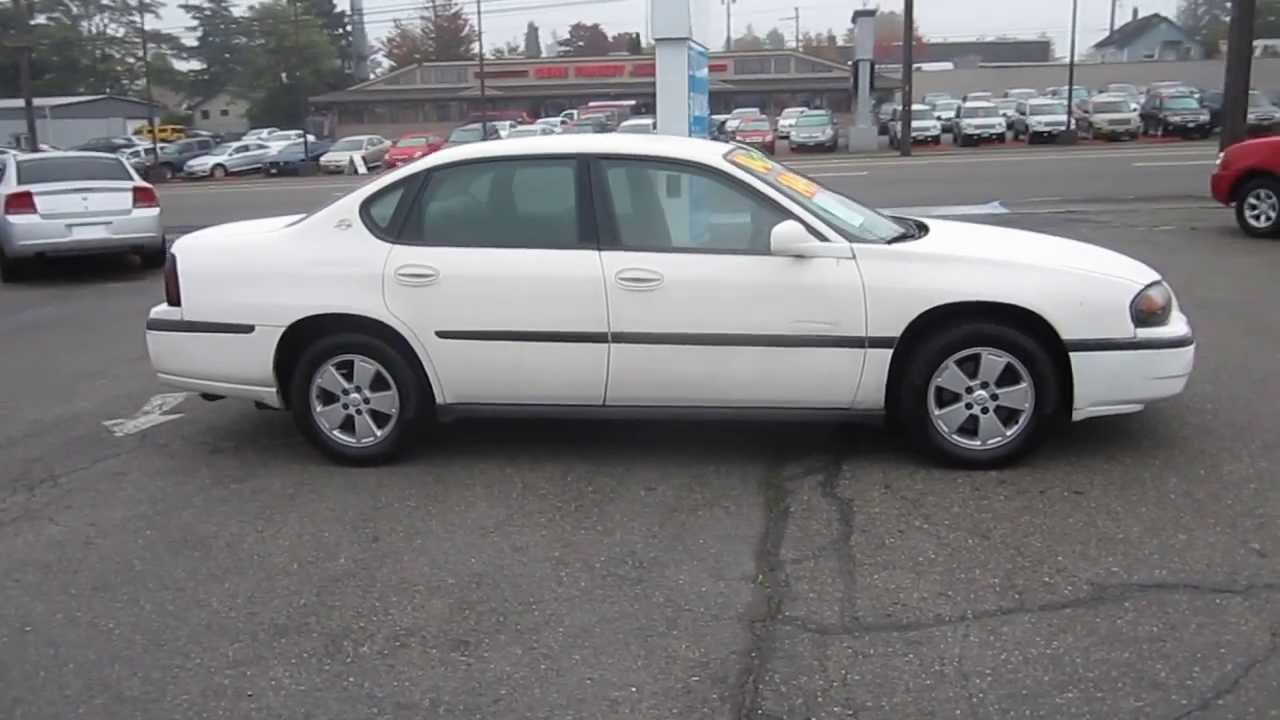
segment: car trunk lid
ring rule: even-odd
[[[37,213],[44,219],[68,219],[88,217],[108,217],[129,215],[133,210],[133,188],[136,183],[120,181],[96,181],[92,182],[61,182],[25,186],[34,196]]]

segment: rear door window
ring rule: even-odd
[[[123,162],[116,158],[82,157],[45,157],[25,159],[18,163],[17,182],[24,185],[60,182],[91,181],[132,181],[133,178]]]

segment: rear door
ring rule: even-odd
[[[588,196],[578,159],[571,157],[526,157],[459,164],[432,170],[406,211],[386,266],[385,295],[389,310],[411,327],[428,352],[449,404],[504,404],[599,405],[603,404],[609,345],[604,286]]]

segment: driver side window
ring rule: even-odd
[[[615,246],[619,249],[641,251],[708,252],[770,254],[769,234],[773,227],[788,217],[763,199],[713,174],[676,164],[627,160],[602,160],[604,184],[609,200],[605,207],[612,210]]]

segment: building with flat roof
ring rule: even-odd
[[[599,100],[634,100],[651,114],[655,97],[655,61],[652,55],[494,60],[485,60],[486,103],[480,101],[480,68],[474,61],[427,63],[397,70],[347,89],[310,98],[316,109],[336,114],[338,135],[376,133],[389,136],[433,126],[442,127],[457,124],[485,110],[493,112],[524,112],[533,117],[549,116]],[[790,50],[710,53],[710,96],[712,113],[727,113],[735,107],[758,107],[772,115],[789,106],[805,105],[847,112],[850,106],[850,72],[846,65]],[[900,79],[877,75],[876,90],[892,94],[900,86]]]
[[[129,134],[135,127],[148,122],[150,104],[143,100],[109,95],[83,95],[39,97],[33,99],[39,143],[60,147],[68,147],[82,143],[91,138]],[[24,100],[20,98],[0,98],[0,144],[17,146],[27,131]]]

